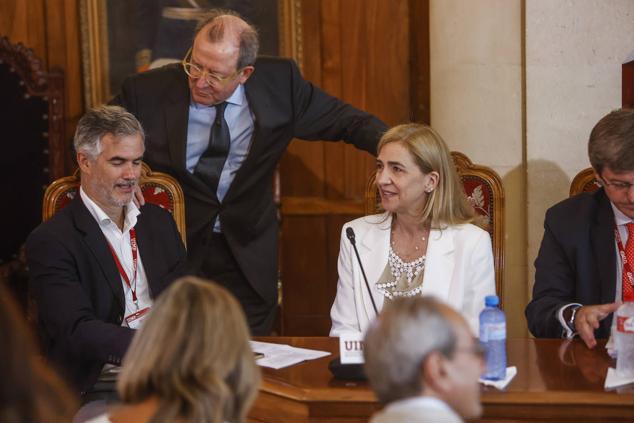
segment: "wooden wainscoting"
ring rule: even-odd
[[[390,125],[415,120],[429,122],[429,83],[428,0],[302,0],[301,4],[302,44],[302,68],[304,76],[329,93],[377,116]],[[281,242],[281,276],[283,285],[282,332],[287,335],[327,335],[330,328],[329,311],[336,292],[337,274],[336,264],[339,248],[340,233],[343,223],[364,214],[364,193],[368,177],[375,167],[375,157],[342,143],[306,142],[295,140],[280,164],[282,219]]]

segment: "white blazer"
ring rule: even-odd
[[[471,224],[448,226],[441,230],[432,230],[429,236],[421,295],[431,295],[452,306],[463,314],[468,322],[474,334],[478,334],[479,314],[484,307],[484,296],[495,294],[495,277],[491,242],[489,234],[481,228]],[[387,265],[390,241],[391,215],[381,214],[359,218],[345,224],[342,229],[338,262],[338,273],[339,277],[336,296],[331,312],[332,327],[329,336],[339,336],[342,332],[351,331],[365,332],[369,324],[376,316],[353,248],[346,236],[346,230],[349,226],[354,230],[360,258],[363,264],[374,300],[379,311],[382,307],[384,298],[377,288],[376,283]]]

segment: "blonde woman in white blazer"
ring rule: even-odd
[[[474,333],[478,334],[478,316],[484,305],[484,296],[496,294],[491,240],[488,233],[472,223],[478,218],[465,196],[448,148],[439,135],[428,126],[419,124],[404,124],[390,129],[379,142],[376,181],[384,213],[360,218],[345,224],[342,230],[338,267],[339,278],[336,297],[331,310],[332,327],[329,335],[337,336],[346,331],[365,331],[376,315],[372,298],[379,312],[386,301],[399,296],[431,295],[454,307],[465,317]],[[367,276],[372,299],[365,284],[359,263],[345,232],[349,227],[354,230],[359,255]]]

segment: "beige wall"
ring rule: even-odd
[[[526,301],[525,214],[522,108],[521,2],[517,0],[430,0],[431,123],[443,136],[451,149],[463,152],[475,163],[490,166],[502,177],[505,189],[506,201],[505,219],[506,223],[505,252],[504,301],[510,336],[526,335],[523,310]]]
[[[510,336],[524,336],[527,332],[522,310],[530,297],[533,274],[533,263],[542,235],[543,216],[548,207],[566,197],[571,179],[580,170],[588,166],[585,149],[588,132],[601,116],[620,105],[621,64],[634,49],[634,0],[589,1],[585,0],[430,0],[431,124],[442,134],[452,149],[466,153],[474,162],[492,167],[502,177],[506,193],[506,231],[505,306],[508,316]]]
[[[543,233],[543,216],[548,207],[568,196],[570,182],[579,171],[589,166],[586,149],[589,132],[602,116],[621,105],[621,65],[634,49],[634,0],[571,1],[526,0],[526,117],[527,125],[526,142],[528,178],[527,183],[528,206],[527,211],[528,241],[527,258],[531,264],[538,251]],[[533,280],[533,266],[529,266],[529,281]]]

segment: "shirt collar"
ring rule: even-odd
[[[239,84],[232,94],[225,101],[228,103],[240,106],[242,106],[246,99],[245,94],[244,86],[243,84]]]
[[[230,104],[241,106],[246,103],[246,98],[244,86],[243,84],[239,84],[233,92],[225,101]],[[215,105],[207,106],[209,105],[204,105],[197,103],[190,99],[190,105],[197,109],[201,109],[215,107]]]
[[[630,217],[627,216],[616,207],[614,203],[610,202],[614,215],[615,218],[615,222],[617,226],[625,225],[633,221]]]
[[[407,398],[390,403],[385,408],[386,411],[390,409],[408,409],[417,408],[423,406],[427,408],[432,408],[437,410],[441,410],[445,411],[449,413],[455,414],[455,412],[448,404],[441,400],[435,397],[429,396],[417,396],[408,398]]]
[[[80,195],[81,199],[88,210],[93,217],[99,224],[101,226],[109,225],[114,223],[106,213],[102,210],[100,206],[89,197],[85,192],[81,186],[80,189]],[[131,228],[135,226],[137,221],[137,217],[141,212],[134,202],[130,201],[125,207],[125,212],[124,223],[122,232],[126,232]]]

